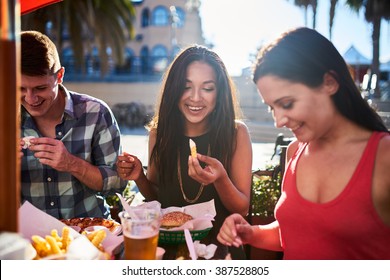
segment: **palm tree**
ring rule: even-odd
[[[101,65],[101,73],[103,74],[107,72],[109,68],[109,58],[108,49],[110,51],[115,63],[120,64],[124,63],[126,41],[134,37],[133,21],[135,17],[135,10],[130,0],[113,0],[109,1],[93,0],[63,0],[62,2],[45,7],[21,17],[21,30],[34,29],[46,34],[53,39],[57,46],[61,57],[67,42],[70,42],[72,50],[74,55],[76,67],[85,71],[85,67],[84,60],[85,54],[91,54],[94,47],[98,48],[98,54]],[[51,34],[47,34],[49,30]]]
[[[346,4],[354,11],[359,12],[361,8],[365,7],[365,17],[366,21],[372,23],[373,28],[372,31],[372,36],[373,52],[371,69],[372,73],[378,77],[377,82],[378,82],[380,75],[379,65],[380,65],[379,59],[380,53],[380,46],[379,48],[380,36],[381,22],[382,18],[390,20],[390,0],[346,0]],[[380,99],[380,90],[379,85],[375,87],[374,97]]]
[[[329,38],[331,41],[332,37],[332,32],[334,20],[336,7],[338,0],[330,0],[330,5],[329,16],[330,14],[329,21]]]
[[[311,0],[310,3],[310,4],[312,7],[313,13],[313,17],[312,28],[315,29],[316,27],[316,21],[317,9],[317,5],[318,1],[316,0]]]
[[[312,28],[315,29],[316,27],[316,23],[317,5],[318,0],[294,0],[294,5],[300,7],[304,7],[305,11],[305,26],[308,26],[307,16],[309,6],[311,6],[313,10],[313,17]]]

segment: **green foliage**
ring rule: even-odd
[[[269,217],[274,217],[274,209],[277,202],[281,194],[281,177],[279,172],[274,178],[270,176],[261,176],[259,177],[253,176],[252,189],[252,212],[254,216]]]
[[[116,195],[110,195],[106,197],[106,201],[109,206],[118,206],[120,205],[120,201],[118,196]]]
[[[136,192],[133,190],[134,186],[135,185],[133,181],[129,181],[129,182],[126,187],[122,193],[123,198],[130,204],[134,197]],[[113,207],[117,206],[122,207],[119,197],[115,194],[111,194],[113,195],[109,195],[106,197],[106,201],[108,205]]]
[[[113,59],[117,65],[124,65],[126,56],[125,54],[126,44],[129,39],[134,38],[135,31],[134,26],[134,22],[136,18],[136,11],[130,0],[113,0],[109,1],[95,0],[64,0],[59,2],[36,10],[30,13],[21,16],[21,30],[36,30],[46,34],[53,40],[57,47],[61,58],[65,49],[70,45],[74,55],[74,62],[76,66],[86,72],[85,53],[92,54],[92,50],[95,46],[98,51],[100,65],[102,74],[106,74],[109,69],[110,58],[107,53],[107,49],[111,50]],[[48,29],[48,23],[50,23],[50,29]]]

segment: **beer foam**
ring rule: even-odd
[[[148,227],[136,227],[138,228],[133,228],[133,230],[132,232],[124,231],[123,233],[126,237],[134,239],[145,239],[153,237],[157,235],[158,234],[158,230]]]

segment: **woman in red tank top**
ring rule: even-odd
[[[275,41],[260,51],[254,68],[253,79],[264,102],[269,105],[277,127],[286,127],[294,133],[296,141],[290,144],[287,151],[287,167],[282,186],[282,195],[275,209],[276,222],[265,226],[251,226],[242,217],[233,214],[226,219],[217,237],[221,243],[231,246],[246,244],[270,250],[283,251],[285,259],[390,259],[390,175],[390,133],[379,116],[362,97],[343,58],[330,41],[316,31],[308,28],[298,28],[285,33]]]

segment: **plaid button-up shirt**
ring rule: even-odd
[[[102,101],[86,95],[70,92],[60,85],[66,94],[66,104],[62,122],[56,126],[56,139],[61,140],[70,153],[98,167],[103,179],[103,189],[100,193],[87,187],[69,173],[57,171],[49,166],[41,164],[29,149],[23,150],[24,154],[21,169],[21,202],[27,200],[40,209],[57,218],[90,217],[109,217],[109,208],[105,202],[104,195],[122,192],[126,185],[126,181],[121,180],[117,175],[115,163],[118,155],[121,151],[120,140],[120,130],[113,114],[109,107]],[[29,113],[22,107],[22,116],[21,131],[22,137],[29,136],[42,137]]]

